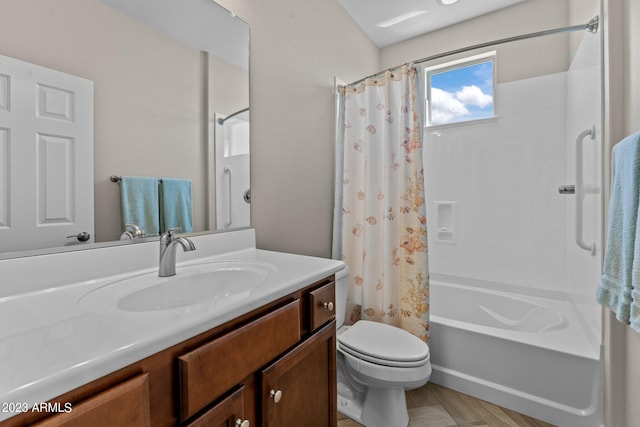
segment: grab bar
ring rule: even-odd
[[[227,220],[224,225],[225,225],[225,228],[229,228],[231,226],[232,222],[232,212],[231,201],[232,181],[231,183],[232,171],[228,167],[224,167],[224,174],[229,176],[228,177],[228,184],[227,205],[228,209],[227,214]]]
[[[575,191],[576,199],[575,204],[576,208],[575,233],[575,240],[577,245],[581,248],[590,252],[593,257],[596,252],[596,247],[595,242],[585,243],[583,237],[583,204],[585,195],[585,191],[583,179],[583,157],[584,139],[589,135],[591,140],[595,140],[595,124],[592,127],[579,133],[576,139],[576,176]]]

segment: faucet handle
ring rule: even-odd
[[[182,227],[175,227],[171,228],[168,228],[165,232],[161,234],[160,239],[161,243],[167,244],[171,242],[173,239],[173,232],[182,230]]]

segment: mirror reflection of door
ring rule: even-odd
[[[221,230],[228,229],[233,229],[250,226],[250,174],[249,125],[249,111],[243,111],[237,114],[232,114],[226,117],[220,114],[214,114],[215,131],[214,142],[215,146],[216,228]]]
[[[93,181],[93,82],[88,80],[4,56],[0,56],[0,253],[94,242]]]

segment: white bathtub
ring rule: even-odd
[[[603,389],[602,349],[590,340],[582,327],[578,312],[565,300],[527,296],[440,281],[432,279],[430,288],[431,324],[430,348],[433,373],[430,381],[562,427],[597,427],[602,425]]]

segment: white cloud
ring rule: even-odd
[[[463,117],[472,115],[468,108],[470,106],[482,108],[489,106],[493,103],[493,97],[483,92],[478,86],[471,85],[469,86],[463,86],[462,89],[454,93],[433,87],[431,89],[431,124],[442,124],[449,123]]]
[[[469,114],[469,112],[463,103],[459,100],[451,93],[438,88],[432,87],[431,90],[431,124],[442,124],[447,123],[458,117],[464,116]]]
[[[484,93],[480,88],[474,85],[469,86],[463,86],[462,90],[456,92],[455,97],[460,101],[466,105],[474,105],[483,108],[489,105],[493,102],[492,96]]]

